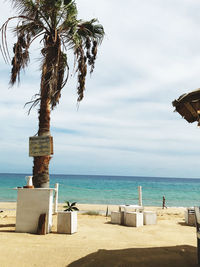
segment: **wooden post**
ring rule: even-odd
[[[57,214],[58,198],[58,191],[59,185],[57,182],[55,185],[55,189],[54,204],[54,214]]]
[[[142,206],[142,187],[140,186],[138,186],[138,192],[139,202],[139,206]]]
[[[108,207],[107,205],[106,213],[106,217],[108,217]]]

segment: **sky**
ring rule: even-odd
[[[76,76],[71,75],[68,83],[62,92],[62,97],[58,106],[51,114],[51,134],[54,139],[54,154],[50,164],[50,174],[75,174],[166,177],[200,178],[200,130],[195,123],[189,125],[178,113],[174,112],[171,102],[182,94],[200,87],[200,0],[126,0],[125,4],[118,0],[76,0],[79,11],[78,17],[84,19],[98,18],[100,23],[104,26],[106,34],[102,44],[99,48],[95,69],[93,75],[87,77],[85,97],[77,110]],[[33,158],[28,156],[29,142],[29,137],[36,134],[38,126],[38,119],[37,108],[28,115],[28,108],[23,105],[31,100],[32,96],[39,92],[40,80],[40,50],[35,44],[31,51],[31,61],[28,68],[22,76],[20,85],[10,88],[9,84],[10,66],[4,62],[0,54],[0,145],[0,172],[19,173],[32,173]],[[1,3],[0,16],[0,24],[15,13],[8,1]],[[12,51],[12,45],[16,38],[9,34],[7,38],[10,51]]]

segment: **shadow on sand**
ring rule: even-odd
[[[178,222],[179,225],[184,226],[191,227],[195,227],[196,229],[196,226],[194,225],[190,225],[184,222]]]
[[[14,230],[9,230],[11,229],[7,230],[9,229],[1,229],[3,228],[14,227],[17,225],[13,224],[0,224],[0,232],[15,232],[15,228]]]
[[[17,225],[13,224],[0,224],[0,228],[11,227],[15,227]]]
[[[190,267],[197,266],[197,256],[195,247],[185,245],[185,246],[166,247],[142,248],[135,248],[119,250],[100,250],[76,261],[66,266],[69,267],[110,267]]]

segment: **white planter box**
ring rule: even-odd
[[[142,226],[143,226],[143,213],[137,212],[125,212],[124,220],[124,224],[127,226],[137,227]]]
[[[16,190],[18,191],[17,199],[16,224],[16,232],[38,233],[37,232],[39,216],[45,212],[47,215],[47,232],[48,234],[51,230],[52,224],[52,217],[53,195],[53,189],[45,188],[38,188],[32,189],[24,188],[20,188]]]
[[[72,234],[76,232],[77,232],[77,211],[72,211],[74,212],[68,211],[61,211],[63,212],[58,212],[57,217],[57,232],[60,233]]]
[[[153,225],[157,223],[157,216],[155,212],[151,211],[144,211],[144,225]]]

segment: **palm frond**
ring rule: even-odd
[[[65,202],[69,207],[70,205],[69,201],[65,201]]]
[[[56,75],[57,77],[56,83],[57,81],[57,83],[53,93],[51,96],[51,104],[52,110],[59,102],[59,100],[61,96],[61,91],[62,89],[65,85],[68,79],[69,73],[69,68],[67,62],[67,55],[65,53],[61,52],[59,57],[57,73]],[[64,76],[66,68],[67,68],[67,75],[65,79]]]
[[[31,18],[24,16],[15,16],[7,19],[0,29],[1,35],[1,51],[4,58],[7,63],[10,61],[10,57],[7,45],[7,27],[9,22],[14,19],[23,20],[23,25],[22,23],[19,27],[19,22],[17,25],[14,29],[14,31],[17,35],[26,34],[30,36],[31,30],[33,34],[33,31],[37,28],[39,32],[42,30],[46,30],[48,33],[48,29],[39,22],[35,21]],[[30,25],[34,27],[31,29]]]
[[[91,19],[93,20],[82,22],[81,20],[80,23],[78,25],[78,31],[77,31],[80,36],[81,36],[84,41],[86,41],[88,37],[92,39],[92,40],[96,40],[99,45],[102,41],[105,33],[104,30],[103,26],[95,23],[99,21],[96,19]]]
[[[25,32],[23,33],[28,34],[32,37],[34,37],[41,33],[41,32],[45,30],[42,23],[39,20],[37,23],[33,21],[29,22],[30,21],[26,21],[24,22],[13,29],[13,32],[17,35],[21,32]]]
[[[76,207],[73,207],[74,212],[75,211],[79,211],[80,210]]]
[[[59,21],[62,21],[60,25],[59,26],[59,32],[62,33],[66,33],[70,35],[71,36],[75,31],[78,20],[77,22],[77,9],[76,5],[74,1],[71,1],[70,4],[69,4],[63,8],[61,15],[60,13],[60,17]]]
[[[18,20],[17,26],[13,30],[17,38],[13,48],[14,55],[12,59],[12,66],[10,83],[14,84],[18,78],[20,81],[20,71],[26,67],[29,61],[29,47],[37,38],[41,38],[43,47],[41,51],[42,57],[42,69],[41,84],[38,98],[27,103],[31,105],[29,111],[38,104],[44,95],[50,101],[52,110],[58,104],[61,96],[61,91],[67,82],[69,74],[69,69],[67,57],[67,53],[70,49],[74,52],[75,58],[77,77],[78,82],[77,89],[78,97],[77,101],[80,102],[84,96],[85,84],[87,73],[87,68],[90,67],[90,73],[93,72],[97,55],[97,48],[101,43],[105,33],[102,25],[99,24],[97,19],[93,19],[88,21],[78,20],[77,17],[78,14],[75,0],[11,0],[13,7],[18,11],[18,16],[11,17],[1,26],[1,43],[0,48],[5,61],[9,63],[10,59],[7,43],[7,28],[9,23],[13,18]]]
[[[31,18],[35,18],[35,15],[36,17],[38,11],[37,6],[38,5],[31,0],[11,0],[13,5],[13,8],[18,12],[19,16],[20,14]]]
[[[45,3],[47,1],[39,1],[36,0],[35,2],[32,0],[11,0],[13,4],[13,6],[17,11],[19,15],[23,15],[33,19],[34,19],[36,22],[38,18],[43,19],[46,24],[47,24],[48,28],[50,28],[50,26],[48,22],[48,9],[43,8],[45,12],[43,12],[42,7],[43,6],[42,4],[43,2]]]
[[[28,53],[29,44],[30,40],[29,35],[26,35],[22,32],[18,37],[17,42],[15,43],[13,48],[14,56],[12,60],[12,66],[10,84],[12,85],[16,82],[17,76],[18,78],[18,82],[20,79],[20,71],[22,67],[23,69],[27,66],[29,59],[29,51]]]
[[[31,105],[28,111],[28,115],[29,115],[33,107],[35,107],[40,103],[41,97],[40,96],[34,100],[32,100],[28,102],[25,103],[24,107],[26,107],[26,106],[31,104]],[[38,96],[38,95],[37,93],[34,97]]]

